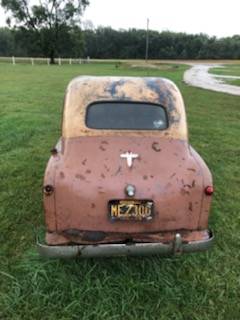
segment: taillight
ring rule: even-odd
[[[214,189],[213,186],[207,186],[205,189],[205,194],[210,196],[211,195],[214,193]]]

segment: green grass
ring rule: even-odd
[[[145,319],[204,320],[211,319],[238,320],[240,316],[240,231],[240,187],[239,168],[240,146],[239,142],[240,130],[240,97],[217,93],[186,86],[181,79],[186,66],[161,70],[133,69],[126,65],[115,68],[115,64],[97,64],[69,66],[41,66],[19,65],[14,66],[1,63],[0,68],[0,138],[0,205],[0,319]],[[41,187],[45,166],[49,156],[49,151],[59,138],[63,97],[65,88],[70,79],[80,74],[112,75],[163,76],[172,79],[179,85],[184,97],[187,111],[191,143],[207,162],[213,173],[216,192],[213,203],[210,221],[210,226],[216,233],[216,242],[214,248],[209,252],[164,259],[159,257],[79,260],[62,261],[58,260],[45,260],[38,257],[35,250],[35,232],[44,225],[43,218]]]
[[[240,76],[240,64],[227,64],[222,66],[224,66],[224,68],[215,67],[210,69],[209,72],[215,74],[219,75],[236,76]]]
[[[236,76],[240,77],[240,65],[238,64],[233,64],[231,65],[227,64],[229,65],[224,65],[224,68],[211,68],[209,71],[210,73],[218,75],[229,76]],[[225,83],[233,85],[240,86],[240,79],[232,79],[222,78],[221,80]]]
[[[240,86],[240,79],[225,79],[224,82],[232,85],[239,86]]]

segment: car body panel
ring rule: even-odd
[[[123,232],[129,231],[140,232],[148,230],[156,231],[162,228],[166,230],[173,230],[177,227],[181,229],[194,229],[198,227],[199,216],[201,208],[203,181],[200,169],[194,159],[190,154],[186,143],[176,140],[147,138],[105,137],[84,137],[68,140],[62,160],[62,166],[56,171],[55,182],[55,195],[57,218],[57,228],[60,232],[66,228],[87,229],[97,230]],[[152,222],[118,222],[114,223],[109,220],[107,204],[110,199],[126,199],[125,188],[129,183],[136,187],[135,199],[153,199],[155,208],[155,214]],[[127,161],[119,156],[129,150],[139,154],[139,158],[134,160],[132,168],[127,167]]]

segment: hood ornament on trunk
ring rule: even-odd
[[[129,167],[131,168],[133,164],[133,159],[135,159],[139,157],[139,155],[137,154],[135,154],[131,152],[127,152],[125,153],[120,155],[121,158],[125,158],[127,161],[128,168]]]

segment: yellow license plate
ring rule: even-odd
[[[134,220],[138,221],[147,220],[147,221],[152,220],[153,216],[153,201],[149,200],[112,200],[110,201],[109,202],[109,209],[110,219],[113,220]]]

